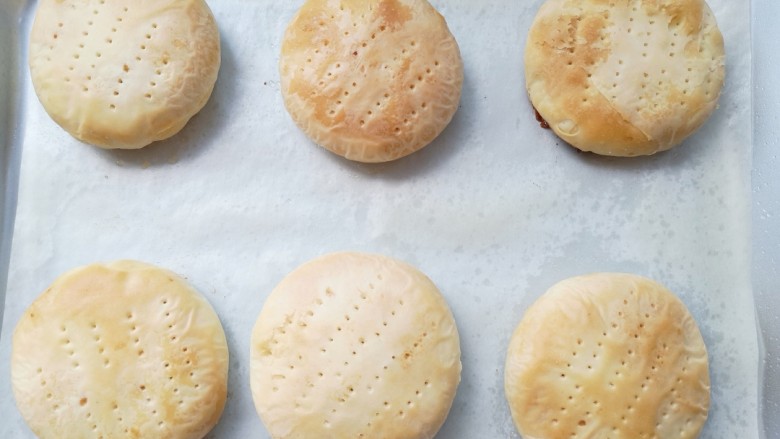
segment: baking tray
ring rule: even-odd
[[[780,19],[780,2],[767,0],[753,2],[752,16],[753,52],[754,129],[753,212],[753,280],[760,325],[762,389],[759,401],[765,437],[771,439],[780,438],[780,176],[777,171],[780,167],[780,84],[777,79],[780,74],[780,54],[775,45],[778,35],[777,24]]]
[[[702,131],[681,147],[648,159],[618,160],[577,153],[536,127],[522,85],[522,50],[526,31],[540,2],[432,0],[445,16],[461,46],[466,67],[463,101],[450,127],[429,147],[395,163],[373,166],[349,163],[311,145],[282,111],[276,63],[282,31],[300,2],[217,0],[210,2],[221,29],[223,49],[221,74],[211,101],[177,137],[140,151],[102,151],[76,142],[50,121],[31,91],[24,53],[35,1],[0,0],[0,60],[0,112],[3,194],[0,282],[8,275],[0,336],[0,373],[7,376],[10,333],[22,310],[59,274],[75,266],[102,260],[136,258],[170,268],[188,278],[214,305],[223,322],[231,352],[229,396],[224,416],[210,438],[266,437],[251,401],[248,385],[248,334],[265,297],[285,274],[304,261],[327,252],[348,249],[384,253],[415,263],[437,283],[451,305],[461,331],[464,371],[457,398],[439,438],[517,437],[503,397],[503,356],[512,330],[527,306],[551,284],[567,276],[594,271],[630,271],[656,278],[681,295],[700,323],[711,354],[714,405],[703,438],[779,437],[778,413],[777,228],[776,140],[777,99],[772,100],[772,64],[762,57],[752,62],[747,44],[729,47],[728,23],[739,19],[753,24],[752,35],[771,35],[780,8],[769,1],[754,1],[751,21],[747,1],[710,0],[727,39],[728,77],[720,109]],[[0,406],[6,413],[0,437],[33,437],[14,408],[9,380],[0,380]],[[771,38],[753,40],[755,53],[773,53]],[[755,76],[755,113],[750,101],[751,71]],[[752,145],[755,162],[743,152]]]
[[[9,265],[10,250],[16,204],[19,163],[21,147],[20,138],[23,127],[21,115],[22,109],[21,89],[19,85],[25,75],[20,56],[21,44],[20,22],[26,2],[19,0],[10,0],[0,3],[0,59],[4,60],[0,65],[0,138],[0,180],[3,184],[0,194],[0,252],[0,331],[4,318],[7,273]]]

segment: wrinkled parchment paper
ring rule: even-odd
[[[222,420],[209,438],[268,437],[253,407],[248,383],[249,333],[267,295],[285,274],[309,259],[331,251],[354,250],[382,253],[406,260],[428,274],[447,298],[458,322],[462,343],[463,376],[458,395],[439,438],[517,437],[503,393],[503,365],[509,336],[531,302],[559,279],[595,271],[624,271],[653,277],[680,295],[700,324],[711,358],[712,410],[702,438],[757,438],[758,349],[750,275],[750,172],[751,168],[750,31],[749,0],[710,0],[727,44],[727,82],[718,110],[702,130],[682,146],[651,158],[613,159],[578,153],[538,126],[524,90],[522,56],[526,33],[541,1],[474,0],[431,0],[446,18],[461,47],[466,76],[461,107],[445,133],[426,149],[395,163],[373,166],[350,163],[315,146],[296,128],[284,110],[278,86],[277,60],[283,29],[302,1],[210,0],[222,34],[222,69],[212,100],[177,137],[140,151],[106,152],[73,140],[44,113],[26,76],[21,175],[0,349],[0,438],[33,438],[17,411],[11,394],[9,365],[11,333],[22,312],[58,275],[78,265],[124,258],[139,259],[174,270],[189,279],[213,304],[225,327],[231,353],[229,397]],[[31,16],[23,16],[21,32],[28,32]]]

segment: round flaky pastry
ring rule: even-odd
[[[388,162],[415,152],[428,144],[441,133],[451,120],[458,107],[463,79],[463,68],[458,46],[443,17],[425,0],[307,0],[288,26],[281,49],[280,72],[284,102],[295,123],[314,141],[327,149],[348,159],[363,162]]]
[[[79,140],[104,148],[137,149],[175,134],[205,105],[213,90],[220,64],[220,44],[217,24],[204,0],[40,0],[30,36],[29,61],[33,85],[40,101],[53,120]]]
[[[724,79],[724,44],[714,16],[704,0],[612,0],[547,0],[541,7],[529,33],[525,52],[526,84],[533,105],[559,137],[580,150],[615,156],[648,155],[671,148],[680,143],[702,125],[716,107]]]
[[[696,438],[707,418],[710,396],[707,352],[696,323],[682,302],[662,286],[648,279],[628,274],[595,274],[568,279],[555,285],[529,309],[512,336],[505,365],[505,390],[516,426],[526,439],[589,438],[634,439],[641,438]]]
[[[76,269],[60,277],[26,310],[14,331],[11,364],[13,390],[19,410],[35,434],[42,439],[127,438],[186,438],[199,439],[205,436],[217,422],[225,405],[228,367],[228,349],[220,321],[207,301],[175,274],[140,262],[121,261],[108,264],[96,264]]]
[[[423,274],[409,265],[383,256],[352,253],[339,253],[325,256],[303,265],[286,277],[269,296],[253,329],[251,343],[251,387],[256,409],[273,438],[432,438],[444,422],[459,384],[461,368],[458,331],[448,305],[433,283]]]

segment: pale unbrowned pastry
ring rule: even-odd
[[[648,438],[696,438],[707,418],[710,394],[707,351],[696,323],[680,299],[657,283],[636,275],[603,273],[571,278],[556,284],[530,307],[512,336],[505,364],[505,390],[515,424],[523,437],[529,439],[599,438],[627,439]]]
[[[205,105],[213,90],[220,64],[220,42],[216,21],[204,0],[41,0],[38,4],[30,37],[29,60],[32,82],[42,105],[54,121],[79,140],[104,148],[136,149],[174,135]]]
[[[200,439],[208,433],[220,418],[226,399],[228,364],[227,344],[219,319],[204,298],[175,274],[140,262],[121,261],[108,264],[96,264],[76,269],[61,276],[25,311],[14,332],[11,361],[12,385],[18,408],[33,432],[42,439],[141,438]]]
[[[307,0],[288,26],[281,49],[280,70],[283,97],[287,109],[295,122],[314,142],[348,159],[363,162],[387,162],[410,154],[424,147],[440,134],[449,123],[458,107],[463,79],[463,67],[458,47],[443,18],[426,0]]]
[[[712,12],[704,0],[547,0],[541,7],[529,33],[525,54],[526,86],[533,105],[559,137],[579,149],[605,155],[624,156],[648,155],[674,147],[699,128],[715,110],[724,79],[724,42]]]
[[[296,269],[277,286],[266,301],[252,332],[250,375],[252,393],[258,413],[273,438],[405,438],[412,439],[433,437],[445,420],[459,384],[461,368],[458,331],[447,303],[435,286],[425,275],[407,264],[383,256],[354,253],[337,253],[318,258]]]

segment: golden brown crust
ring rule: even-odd
[[[215,83],[220,64],[220,48],[219,33],[213,16],[204,0],[110,1],[41,0],[38,5],[30,38],[29,61],[33,85],[42,104],[51,117],[70,134],[82,141],[104,148],[136,149],[176,134],[208,101]]]
[[[555,285],[529,309],[513,334],[508,351],[505,369],[505,390],[516,426],[524,438],[583,438],[600,437],[623,438],[696,438],[707,417],[710,395],[707,352],[696,323],[681,301],[662,286],[648,279],[629,274],[594,274],[568,279]]]
[[[429,279],[409,265],[383,256],[354,253],[336,253],[316,259],[301,266],[284,279],[269,296],[252,332],[250,381],[256,409],[273,438],[432,438],[444,422],[455,395],[461,372],[459,339],[455,322],[443,297]]]
[[[451,120],[458,106],[463,78],[463,68],[458,47],[443,18],[426,0],[307,0],[288,26],[281,49],[280,68],[283,96],[287,109],[298,126],[317,143],[331,151],[352,160],[364,162],[384,162],[394,160],[419,150],[439,135]]]
[[[199,439],[205,436],[217,422],[224,407],[227,391],[228,354],[225,336],[218,318],[207,301],[175,274],[146,264],[132,261],[121,261],[109,264],[96,264],[76,269],[61,276],[27,309],[14,331],[11,362],[12,384],[18,408],[32,430],[39,438],[144,438]]]
[[[533,105],[561,138],[579,149],[606,155],[631,156],[652,154],[676,146],[701,126],[716,107],[725,74],[723,40],[712,13],[704,0],[613,0],[548,0],[540,9],[529,33],[525,54],[526,84]]]

